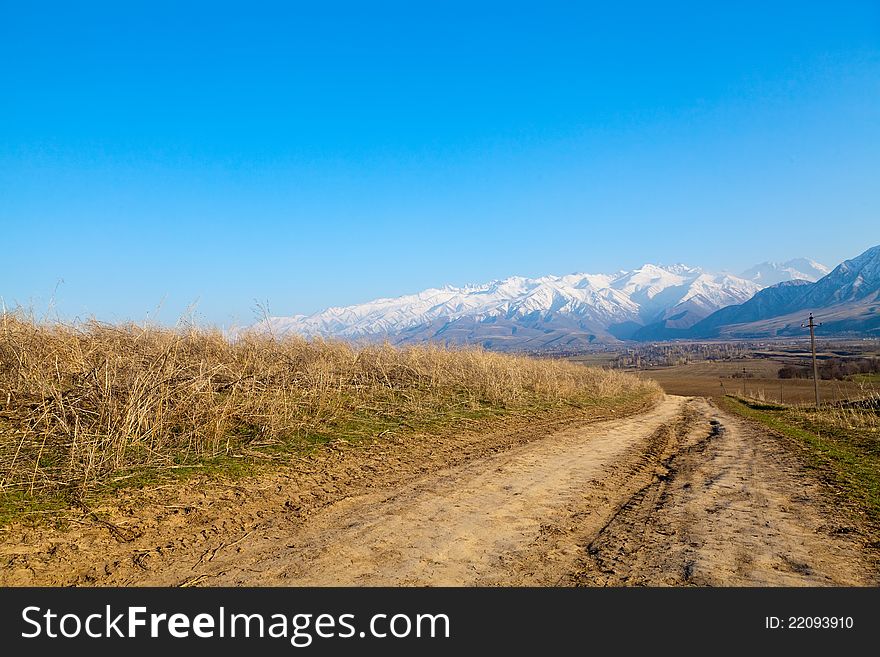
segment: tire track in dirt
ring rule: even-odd
[[[777,439],[759,427],[724,413],[704,399],[694,399],[688,404],[691,415],[679,447],[662,462],[666,472],[627,501],[606,528],[590,537],[578,571],[566,583],[583,585],[842,586],[879,584],[875,550],[868,548],[869,536],[836,511],[831,498]]]

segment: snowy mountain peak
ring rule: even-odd
[[[763,287],[774,285],[781,282],[793,280],[802,280],[814,282],[826,275],[831,271],[827,266],[807,258],[795,258],[782,263],[769,261],[758,264],[741,273],[740,277],[753,282]]]

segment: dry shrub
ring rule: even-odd
[[[250,334],[231,340],[218,331],[190,327],[174,330],[132,324],[116,326],[93,321],[76,325],[37,322],[21,314],[7,313],[0,317],[0,491],[82,490],[118,472],[142,466],[172,466],[195,459],[319,436],[345,435],[346,431],[370,431],[376,426],[437,421],[463,409],[516,409],[557,404],[611,404],[660,394],[656,385],[627,375],[554,360],[539,360],[472,349],[453,350],[434,346],[395,348],[386,345],[355,348],[343,342],[308,341],[297,338],[274,339],[266,335]]]

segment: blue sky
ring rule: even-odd
[[[610,271],[656,261],[739,271],[760,260],[808,256],[832,265],[880,242],[880,7],[876,2],[788,3],[615,3],[337,3],[192,2],[52,3],[0,1],[0,222],[5,247],[0,262],[0,294],[7,305],[22,303],[43,312],[51,298],[60,317],[173,321],[194,304],[198,321],[223,325],[251,323],[258,301],[277,314],[305,312],[452,283],[480,282],[510,275]]]

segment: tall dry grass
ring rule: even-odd
[[[864,438],[880,443],[880,393],[863,385],[861,394],[857,395],[857,399],[846,401],[839,401],[821,405],[819,409],[807,404],[801,405],[792,410],[804,418],[819,423],[832,430],[838,430],[857,433]]]
[[[816,409],[814,402],[804,402],[783,404],[766,395],[763,388],[748,391],[739,397],[747,402],[754,403],[769,404],[771,408],[785,411],[801,422],[811,422],[830,430],[838,430],[846,432],[859,432],[864,436],[880,441],[880,395],[874,387],[862,384],[851,395],[850,399],[845,398],[823,403]],[[844,396],[839,390],[837,395]]]
[[[231,341],[218,331],[189,328],[177,330],[129,325],[39,323],[21,314],[0,315],[0,492],[82,491],[121,472],[140,467],[170,467],[209,456],[234,453],[314,438],[381,433],[381,427],[440,425],[467,410],[507,411],[558,404],[612,404],[645,400],[660,393],[657,385],[615,372],[593,369],[557,360],[540,360],[475,350],[450,350],[432,346],[397,349],[387,346],[355,348],[345,343],[283,339],[250,333]]]

